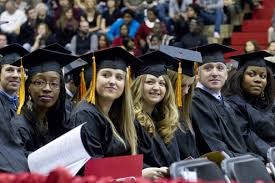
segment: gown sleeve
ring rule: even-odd
[[[238,97],[231,96],[228,100],[229,103],[235,112],[237,119],[235,122],[239,123],[242,135],[244,138],[248,148],[250,151],[255,153],[265,158],[266,160],[267,156],[267,152],[268,150],[271,146],[266,142],[256,133],[255,128],[253,124],[255,120],[257,121],[261,120],[258,115],[254,115],[258,113],[258,111],[252,109],[250,105],[247,105]],[[265,119],[264,116],[263,119]]]
[[[32,147],[34,147],[34,144],[32,144],[32,134],[30,128],[30,127],[23,118],[20,117],[22,116],[18,116],[18,117],[13,118],[11,122],[14,123],[15,127],[15,132],[18,138],[18,141],[21,146],[25,149],[25,153],[28,154],[32,152],[33,151]]]
[[[83,110],[81,110],[71,116],[69,120],[74,122],[75,124],[79,124],[86,123],[82,126],[81,131],[81,139],[84,146],[86,150],[92,158],[93,157],[97,158],[102,156],[103,158],[104,154],[102,146],[102,139],[104,139],[103,134],[105,134],[104,129],[100,124],[99,121],[102,119],[96,118],[96,116],[87,111]]]

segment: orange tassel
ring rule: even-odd
[[[180,109],[182,106],[182,90],[181,86],[182,82],[182,71],[181,62],[179,62],[178,71],[177,81],[176,86],[176,99],[177,105]]]
[[[194,75],[198,75],[198,70],[199,66],[198,63],[194,63]]]
[[[95,96],[96,80],[96,66],[95,57],[93,54],[92,60],[93,58],[92,69],[92,73],[93,71],[92,76],[92,86],[88,100],[89,103],[95,104]]]
[[[80,74],[80,84],[79,89],[80,99],[82,99],[86,93],[86,89],[87,91],[86,86],[84,74],[84,68],[82,68],[82,70]]]
[[[21,110],[24,104],[25,100],[25,73],[22,61],[22,57],[21,59],[20,72],[21,78],[19,90],[19,103],[17,111],[17,114],[18,116],[21,112]]]

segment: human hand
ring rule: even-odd
[[[145,178],[154,180],[165,177],[168,173],[168,169],[167,167],[155,168],[157,167],[153,167],[149,168],[146,168],[142,170],[142,176]]]
[[[36,40],[39,41],[42,37],[41,33],[40,35],[39,33],[36,37]]]
[[[224,6],[229,6],[235,4],[235,1],[231,0],[224,0]]]

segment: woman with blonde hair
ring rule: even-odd
[[[199,153],[196,146],[195,135],[194,131],[193,130],[191,116],[190,118],[191,112],[191,105],[194,87],[196,83],[194,74],[193,69],[194,62],[192,62],[185,60],[178,60],[181,64],[182,69],[181,82],[181,93],[180,97],[181,97],[182,106],[178,105],[179,109],[179,119],[180,125],[178,130],[176,133],[176,138],[178,142],[181,158],[181,159],[185,159],[189,157],[195,158],[199,157]],[[177,92],[178,72],[177,73],[178,68],[177,65],[176,67],[172,67],[171,70],[168,70],[168,75],[170,79],[173,86],[174,91],[176,95],[177,101],[179,100],[177,96]]]
[[[145,167],[155,167],[155,168],[143,170],[143,175],[154,179],[165,176],[167,172],[167,168],[172,163],[180,160],[180,158],[177,141],[174,137],[179,124],[178,121],[178,111],[176,106],[174,94],[172,86],[168,76],[167,75],[166,61],[173,58],[159,51],[155,51],[139,57],[145,63],[141,64],[136,64],[134,69],[136,78],[133,82],[131,87],[134,104],[134,111],[137,119],[150,138],[152,145],[152,149],[154,156],[144,156],[144,161]]]
[[[89,24],[89,32],[92,33],[96,33],[101,31],[102,29],[102,15],[97,10],[97,6],[96,8],[97,3],[96,0],[85,0],[85,6],[86,4],[85,12],[84,16],[81,18],[84,18]]]
[[[195,80],[194,66],[194,62],[201,62],[201,56],[199,52],[184,49],[171,46],[161,46],[160,50],[178,59],[177,61],[171,63],[168,72],[167,72],[172,84],[175,93],[177,105],[179,109],[179,116],[180,126],[176,136],[177,138],[181,156],[181,160],[190,157],[197,158],[199,155],[198,151],[196,147],[195,138],[195,134],[193,130],[191,116],[191,105],[194,87],[196,83]],[[179,93],[178,88],[180,91]]]
[[[137,138],[134,120],[134,114],[131,95],[129,85],[128,78],[126,74],[126,69],[130,62],[136,62],[137,58],[136,58],[120,47],[116,47],[98,51],[93,53],[91,52],[80,57],[82,59],[92,65],[92,79],[90,87],[85,98],[76,106],[69,119],[69,123],[77,126],[86,122],[81,129],[81,138],[85,148],[91,157],[95,158],[125,155],[137,154]]]

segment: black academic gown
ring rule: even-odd
[[[69,123],[75,126],[85,123],[81,129],[81,139],[83,143],[85,148],[89,154],[92,158],[107,157],[127,155],[131,154],[130,144],[125,140],[125,145],[120,141],[116,138],[112,131],[111,125],[108,121],[97,108],[95,105],[87,103],[86,101],[82,101],[73,111],[69,119]],[[121,137],[124,138],[121,133],[117,130]],[[120,128],[115,128],[118,129]]]
[[[144,156],[144,168],[151,167],[164,167],[162,166],[168,167],[174,162],[180,161],[180,154],[179,147],[176,140],[175,135],[172,139],[169,144],[165,144],[158,132],[156,132],[154,136],[152,136],[147,132],[145,128],[139,125],[138,129],[136,126],[138,138],[138,145],[139,153],[143,154]]]
[[[213,96],[207,92],[199,88],[195,88],[192,104],[192,119],[194,130],[196,135],[196,139],[197,147],[201,155],[202,154],[207,153],[211,151],[223,151],[232,157],[245,154],[248,152],[247,147],[240,131],[240,127],[232,121],[236,120],[233,109],[230,108],[229,104],[220,101]]]
[[[70,116],[71,111],[72,113],[73,107],[73,102],[71,101],[72,97],[67,93],[66,92],[65,106],[66,112],[68,117],[69,116]]]
[[[151,167],[164,167],[162,166],[168,167],[173,163],[179,161],[180,161],[180,155],[179,148],[177,143],[176,138],[172,138],[172,139],[169,144],[165,144],[161,137],[157,132],[153,138],[152,136],[152,148],[154,152],[155,156],[155,161],[156,163],[158,159],[158,163],[156,164],[151,160],[153,159],[147,160],[145,158],[144,163],[150,166]]]
[[[29,171],[28,169],[27,160],[24,153],[24,149],[19,145],[18,140],[16,134],[14,130],[14,125],[11,121],[11,119],[16,113],[16,109],[14,105],[10,103],[6,97],[7,96],[0,95],[0,112],[1,116],[0,121],[1,125],[0,132],[0,172],[12,172]]]
[[[20,143],[24,148],[27,154],[32,152],[47,144],[68,131],[73,127],[69,126],[68,125],[68,124],[64,122],[60,122],[60,124],[56,124],[57,123],[48,121],[48,125],[46,126],[37,120],[37,118],[33,115],[32,111],[30,111],[24,107],[21,113],[21,114],[12,119],[12,123],[14,123],[16,132],[20,139]],[[52,126],[51,128],[49,127]]]
[[[233,95],[228,97],[227,96],[227,101],[235,111],[236,115],[239,120],[235,122],[237,122],[241,125],[241,129],[242,133],[245,138],[249,148],[254,152],[266,158],[267,154],[267,150],[273,145],[275,145],[275,122],[273,118],[272,120],[273,114],[267,114],[272,112],[270,111],[265,112],[258,110],[244,100],[244,99],[237,95]]]
[[[185,128],[183,124],[181,124],[181,128],[185,130],[183,131],[180,129],[177,130],[175,135],[179,149],[180,153],[180,159],[183,160],[189,157],[196,158],[200,157],[199,156],[199,154],[198,150],[196,146],[195,134],[191,134],[193,133],[188,129]]]
[[[110,123],[107,120],[96,107],[95,105],[89,104],[85,101],[82,101],[75,109],[70,117],[69,122],[71,124],[79,125],[86,122],[83,126],[81,130],[81,138],[85,148],[90,155],[94,158],[99,157],[106,157],[126,155],[130,155],[131,153],[129,145],[126,140],[126,147],[115,137],[112,131]],[[179,157],[178,149],[175,139],[172,142],[172,143],[166,146],[163,142],[159,135],[157,135],[153,138],[150,138],[148,133],[143,129],[138,122],[135,122],[136,129],[138,138],[138,153],[144,154],[144,167],[154,167],[169,166],[173,162],[180,159],[175,157]],[[123,138],[122,134],[120,133],[121,137]]]

